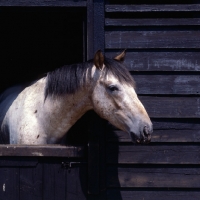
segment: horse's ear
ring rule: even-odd
[[[125,48],[125,50],[114,58],[114,60],[120,61],[124,61],[125,60],[126,50]]]
[[[95,54],[94,59],[94,64],[97,68],[101,70],[103,67],[104,61],[104,57],[101,51],[102,50],[98,50]]]

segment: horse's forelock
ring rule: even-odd
[[[106,58],[104,62],[105,64],[105,77],[108,73],[112,73],[119,81],[120,82],[123,84],[127,84],[135,88],[135,82],[132,77],[130,73],[126,67],[123,62],[120,62],[112,59]]]

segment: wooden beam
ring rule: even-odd
[[[196,12],[200,11],[200,5],[198,4],[163,4],[158,4],[152,5],[142,4],[140,5],[106,5],[105,10],[107,12]]]
[[[199,50],[195,51],[189,50],[169,50],[171,49],[163,50],[164,49],[156,50],[140,50],[136,49],[138,50],[128,50],[126,53],[125,63],[128,69],[128,70],[133,71],[166,71],[200,71],[200,58],[199,54],[200,54]],[[114,50],[110,50],[106,52],[106,56],[112,58],[116,56],[122,49],[120,48],[121,49]]]
[[[130,26],[189,26],[200,25],[200,19],[198,18],[161,18],[157,19],[159,18],[137,19],[118,19],[106,18],[105,21],[105,25],[108,26],[123,26],[121,27]]]
[[[126,30],[120,31],[116,30],[108,31],[105,32],[105,48],[110,49],[120,49],[124,48],[131,49],[131,48],[138,49],[149,48],[147,49],[156,48],[183,48],[181,49],[188,48],[192,48],[197,49],[199,48],[200,40],[200,30],[177,30],[179,29],[174,30],[160,29],[157,30],[153,29],[147,30],[143,30],[139,29],[141,30]]]
[[[52,145],[42,145],[44,146],[38,145],[0,145],[0,157],[7,156],[19,156],[38,157],[82,157],[84,156],[84,147],[80,146],[72,146]]]
[[[47,0],[49,1],[43,0],[25,0],[27,1],[21,0],[1,0],[0,2],[0,6],[20,6],[33,7],[37,6],[54,7],[86,7],[86,1],[82,0],[77,1],[75,0]]]

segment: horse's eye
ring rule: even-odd
[[[118,87],[117,87],[113,85],[112,85],[108,87],[111,92],[118,91],[119,90]]]

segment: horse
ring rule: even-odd
[[[4,143],[13,144],[40,145],[43,144],[59,144],[62,138],[66,135],[68,131],[75,123],[82,116],[89,110],[93,110],[102,118],[107,120],[116,127],[129,134],[134,143],[150,143],[152,131],[153,130],[151,121],[144,107],[138,98],[135,89],[135,83],[131,75],[124,64],[125,55],[124,51],[112,59],[104,56],[100,50],[95,53],[94,58],[86,62],[61,67],[49,72],[42,78],[29,85],[19,86],[9,89],[1,95],[0,100],[0,128],[0,135]]]

